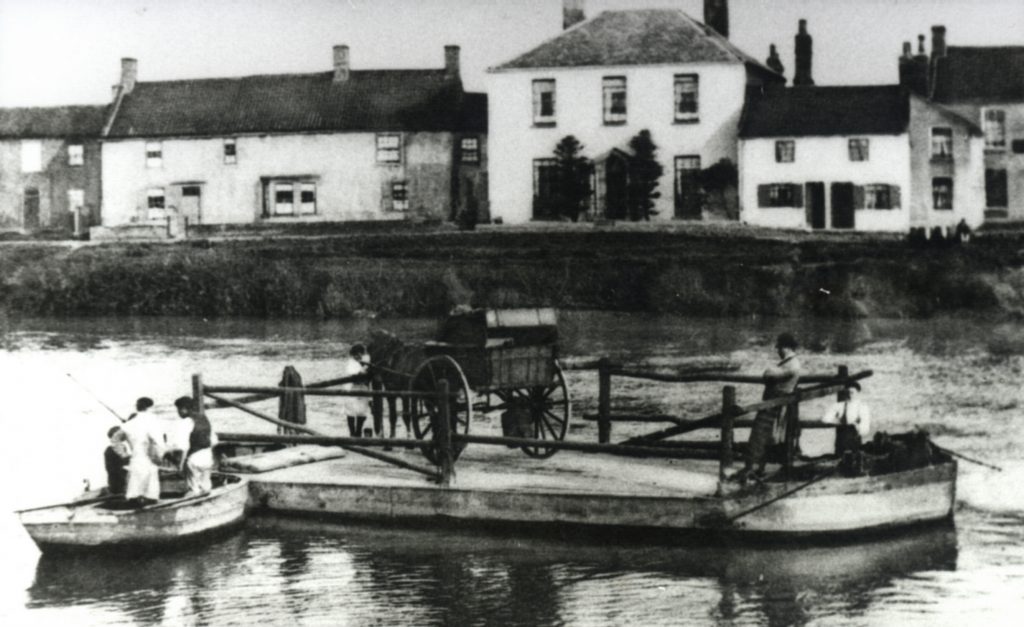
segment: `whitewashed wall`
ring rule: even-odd
[[[533,159],[552,158],[555,145],[566,135],[575,135],[584,146],[584,156],[595,158],[614,148],[628,150],[628,141],[645,128],[651,132],[664,173],[658,188],[662,196],[657,202],[657,219],[671,219],[674,213],[673,184],[674,155],[699,155],[704,168],[724,157],[736,161],[736,131],[744,100],[746,73],[743,64],[736,63],[582,68],[561,68],[549,70],[504,70],[488,74],[489,114],[490,201],[492,217],[500,217],[507,223],[522,223],[532,219],[533,177]],[[675,123],[674,118],[674,78],[675,74],[697,74],[699,78],[699,123]],[[614,127],[603,124],[602,77],[626,76],[628,123]],[[533,119],[532,80],[553,78],[556,82],[556,126],[535,128]]]
[[[445,133],[403,134],[403,159],[401,165],[376,163],[376,133],[338,133],[331,134],[236,136],[237,163],[224,164],[223,137],[187,139],[165,139],[162,143],[163,156],[161,168],[146,168],[145,140],[108,141],[103,144],[103,226],[113,226],[129,222],[146,207],[148,188],[164,187],[167,206],[181,206],[181,199],[174,196],[173,185],[185,182],[202,182],[202,222],[209,224],[254,222],[262,218],[261,177],[297,177],[312,176],[317,178],[317,215],[300,218],[272,218],[276,220],[333,220],[404,219],[406,214],[385,209],[382,196],[388,181],[410,178],[407,168],[436,171],[443,183],[441,192],[448,193],[452,150],[452,135]],[[427,203],[422,209],[445,217],[448,212],[448,197],[436,198],[437,189],[427,198],[416,198],[414,181],[410,180],[410,206]]]
[[[806,205],[808,201],[805,192],[803,208],[758,208],[758,186],[777,183],[805,184],[809,182],[823,182],[825,186],[826,227],[831,227],[831,183],[883,184],[900,186],[901,207],[897,209],[879,210],[859,209],[855,211],[855,229],[867,231],[906,231],[910,225],[910,145],[906,134],[896,136],[888,135],[747,139],[739,141],[741,220],[754,225],[784,228],[809,228]],[[860,162],[850,161],[848,143],[853,137],[870,139],[869,160]],[[792,163],[777,163],[775,157],[775,141],[788,139],[795,140],[795,157]]]

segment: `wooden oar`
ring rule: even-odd
[[[804,489],[833,475],[838,469],[838,467],[833,467],[825,473],[803,483],[796,487],[740,513],[727,518],[725,522],[732,523],[739,519],[790,496]]]
[[[1001,467],[975,459],[954,451],[937,445],[933,441],[932,446],[939,451],[960,459],[985,467],[1001,472],[1004,470]]]

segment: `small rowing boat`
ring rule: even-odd
[[[51,552],[65,550],[91,550],[119,547],[143,548],[181,543],[241,524],[245,518],[248,499],[248,481],[234,475],[214,474],[212,491],[206,495],[184,496],[179,492],[164,492],[159,502],[139,508],[129,506],[122,496],[88,494],[76,501],[17,511],[20,521],[42,552]]]

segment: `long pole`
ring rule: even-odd
[[[97,403],[103,407],[114,416],[122,423],[126,422],[126,419],[124,418],[108,405],[99,398],[94,392],[79,381],[69,373],[65,373],[67,377],[77,384],[82,389],[88,393]]]
[[[794,494],[806,488],[831,476],[837,471],[837,467],[834,467],[825,473],[803,483],[796,487],[740,513],[729,517],[727,521],[731,523],[737,520]]]
[[[949,449],[937,445],[932,443],[935,449],[939,451],[966,461],[985,467],[1001,472],[1004,470],[1001,467],[978,460]]]

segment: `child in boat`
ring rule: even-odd
[[[111,494],[124,494],[126,489],[128,472],[126,466],[130,457],[130,452],[125,434],[119,425],[109,428],[107,433],[109,444],[104,453],[104,458],[107,477],[107,484],[106,493]]]
[[[369,410],[368,398],[363,397],[345,397],[345,402],[348,426],[350,435],[355,438],[363,435],[363,426],[366,421]],[[342,377],[350,377],[360,375],[367,375],[368,371],[369,357],[366,348],[363,344],[357,343],[352,346],[349,353],[342,366]],[[360,381],[342,384],[341,389],[347,391],[367,391],[368,387],[366,381]]]
[[[184,396],[176,399],[175,404],[179,417],[190,422],[191,426],[189,433],[188,447],[184,459],[184,467],[187,485],[187,491],[186,496],[191,496],[209,493],[212,489],[212,474],[215,464],[213,449],[217,442],[216,436],[209,421],[203,412],[196,411],[195,403],[191,397]]]

